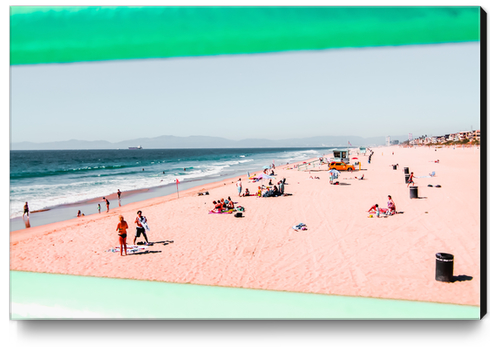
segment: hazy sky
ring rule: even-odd
[[[407,135],[438,135],[480,127],[480,74],[479,43],[449,44],[312,51],[265,54],[61,64],[48,64],[11,67],[11,141],[51,142],[73,139],[119,141],[143,137],[205,135],[237,140],[248,138],[279,139],[328,135],[386,136]]]

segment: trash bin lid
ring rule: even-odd
[[[451,262],[453,261],[454,257],[452,254],[444,253],[436,253],[436,259],[440,261]]]

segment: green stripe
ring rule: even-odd
[[[480,307],[422,302],[313,294],[182,284],[62,275],[10,271],[11,299],[11,318],[16,320],[33,319],[49,319],[84,318],[109,319],[113,318],[130,319],[370,319],[437,319],[478,320],[480,312]]]
[[[351,47],[367,47],[391,45],[424,44],[471,41],[479,41],[480,7],[469,7],[17,7],[13,6],[10,13],[11,64],[28,64],[151,58],[156,58],[273,52]]]

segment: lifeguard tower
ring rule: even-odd
[[[359,147],[358,152],[359,150],[359,154],[364,154],[365,156],[366,151],[366,147]]]
[[[333,161],[339,162],[337,161],[339,161],[349,164],[349,150],[347,149],[345,150],[334,150],[333,152],[334,156]]]

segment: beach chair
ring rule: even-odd
[[[434,171],[428,175],[431,177],[434,177],[435,175],[435,171]]]

